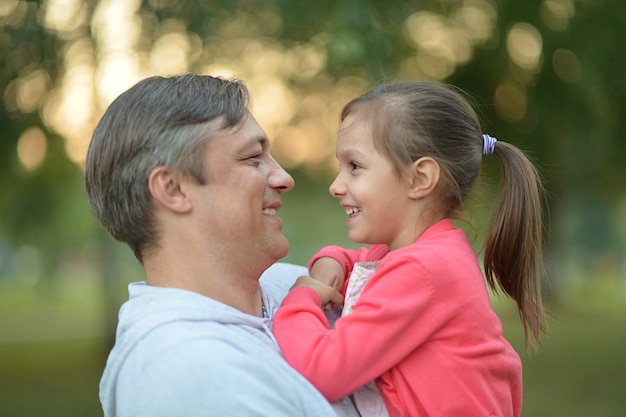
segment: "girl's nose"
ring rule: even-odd
[[[332,196],[337,198],[344,194],[345,194],[345,187],[339,180],[339,174],[330,185],[329,188],[329,192]]]

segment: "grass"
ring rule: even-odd
[[[626,290],[615,282],[597,282],[580,286],[572,293],[564,294],[558,303],[554,303],[553,309],[555,316],[551,326],[551,334],[546,338],[538,353],[523,356],[524,374],[524,406],[522,415],[526,417],[557,416],[580,417],[612,417],[623,416],[626,408]],[[517,321],[512,321],[510,315],[503,319],[510,330],[519,325]],[[516,346],[522,346],[519,339]],[[521,328],[516,333],[521,334]]]
[[[98,399],[98,383],[100,374],[103,368],[103,352],[101,339],[76,339],[21,343],[13,342],[0,344],[0,416],[5,417],[69,417],[80,417],[103,416]]]
[[[545,343],[539,354],[524,359],[524,376],[525,395],[524,416],[560,416],[581,417],[585,416],[608,417],[624,415],[626,408],[626,331],[626,316],[622,308],[621,314],[606,312],[573,310],[568,307],[557,310],[562,320],[553,326],[553,334]]]
[[[21,285],[0,285],[0,417],[81,417],[102,416],[98,398],[98,383],[104,364],[107,348],[103,332],[103,304],[98,297],[98,285],[73,282],[71,292],[55,291],[46,294]],[[522,355],[524,367],[524,398],[523,417],[621,417],[626,409],[626,292],[614,281],[596,282],[588,283],[563,291],[558,303],[553,301],[550,305],[557,317],[552,322],[551,335],[546,338],[538,353]],[[523,351],[523,333],[515,311],[510,302],[494,299],[494,304],[504,323],[505,334],[518,351]]]
[[[102,416],[98,398],[98,381],[104,365],[106,346],[103,334],[103,318],[95,282],[84,280],[60,285],[52,285],[45,287],[17,282],[1,282],[0,295],[0,417],[74,417]]]

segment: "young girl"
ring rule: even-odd
[[[465,233],[451,223],[466,199],[479,174],[482,156],[494,154],[500,158],[503,168],[502,191],[489,227],[484,250],[484,268],[487,282],[493,290],[500,289],[516,301],[528,343],[538,344],[546,320],[540,293],[540,277],[542,234],[540,184],[535,168],[517,147],[482,134],[475,112],[459,93],[441,84],[426,82],[399,82],[381,86],[349,102],[343,110],[337,141],[338,174],[330,187],[330,193],[339,200],[348,217],[347,222],[350,240],[372,246],[354,250],[331,246],[318,251],[309,264],[311,277],[299,277],[284,301],[274,321],[274,334],[288,362],[306,377],[332,402],[350,394],[363,415],[418,416],[519,416],[521,408],[522,381],[520,357],[502,335],[501,323],[492,309],[483,273]],[[321,307],[344,302],[343,314],[331,328]],[[322,281],[342,291],[341,295]]]

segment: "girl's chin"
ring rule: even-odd
[[[357,233],[351,232],[349,230],[348,236],[351,241],[355,243],[363,244],[367,244],[368,243],[365,238]]]

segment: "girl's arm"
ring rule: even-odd
[[[326,256],[315,259],[317,260],[312,263],[309,269],[309,276],[331,287],[335,290],[343,294],[345,290],[346,277],[342,265],[336,259]],[[298,283],[296,282],[292,288],[292,289],[296,287]]]
[[[397,258],[383,261],[368,283],[367,287],[356,304],[353,313],[337,320],[334,329],[330,329],[329,324],[320,306],[320,297],[313,289],[305,287],[294,288],[285,299],[275,318],[274,325],[275,336],[287,361],[317,387],[329,401],[334,401],[351,393],[359,387],[379,376],[394,366],[428,338],[439,326],[439,316],[434,314],[433,295],[434,285],[429,273],[419,263]]]
[[[323,248],[310,259],[309,266],[310,276],[332,287],[343,294],[345,293],[346,281],[352,270],[355,263],[381,259],[389,250],[387,246],[383,245],[374,245],[372,248],[362,247],[358,249],[348,249],[338,246],[331,245]]]

